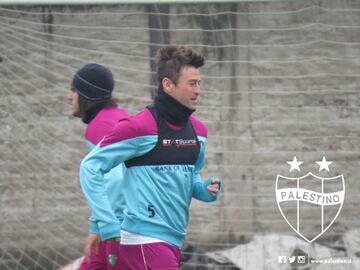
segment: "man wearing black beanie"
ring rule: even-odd
[[[68,98],[72,105],[72,112],[75,117],[80,117],[87,125],[84,136],[89,152],[98,144],[109,131],[115,123],[128,116],[127,112],[123,109],[117,107],[116,100],[112,98],[112,94],[114,87],[114,81],[112,73],[109,69],[101,65],[94,63],[87,64],[77,71],[74,76],[71,85],[71,90],[69,91]],[[85,257],[80,266],[79,270],[104,270],[117,269],[119,265],[118,256],[119,258],[119,239],[115,239],[111,241],[101,241],[99,234],[99,226],[101,226],[101,217],[92,214],[89,220],[89,232],[85,246]],[[125,171],[125,164],[120,164],[105,175],[106,183],[105,182],[106,195],[113,209],[113,217],[122,223],[123,217],[123,211],[125,207],[124,197],[122,193],[122,182]]]
[[[207,136],[207,128],[202,122],[192,115],[197,106],[200,93],[200,68],[204,63],[204,58],[189,48],[174,46],[166,46],[157,52],[157,73],[159,85],[158,95],[155,99],[153,106],[148,107],[133,116],[120,121],[98,146],[97,150],[90,153],[82,162],[80,168],[80,182],[92,210],[103,217],[100,235],[103,240],[119,236],[114,234],[121,229],[120,260],[120,270],[144,270],[148,269],[165,270],[176,270],[180,268],[181,249],[186,232],[189,219],[189,209],[192,198],[211,203],[217,199],[221,185],[217,176],[202,180],[199,173],[204,165]],[[105,183],[104,174],[122,162],[126,165],[123,188],[126,202],[126,210],[124,214],[124,221],[120,224],[112,217],[111,206],[100,194]]]
[[[72,101],[73,115],[77,117],[81,117],[84,123],[88,124],[104,106],[116,106],[116,100],[112,99],[112,92],[114,88],[114,81],[112,73],[109,69],[104,66],[94,63],[89,63],[84,66],[75,73],[71,85],[71,91],[69,92],[68,99]]]

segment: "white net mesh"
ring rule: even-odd
[[[359,227],[360,205],[357,195],[359,191],[360,139],[360,3],[356,1],[307,1],[290,2],[172,5],[103,5],[81,6],[0,6],[0,121],[0,171],[0,269],[55,269],[81,256],[87,229],[88,208],[78,183],[78,166],[86,151],[82,136],[84,127],[79,120],[72,117],[66,96],[73,73],[87,62],[103,63],[113,71],[116,81],[116,96],[120,98],[120,104],[132,114],[149,104],[156,88],[152,72],[154,52],[163,42],[191,46],[206,56],[207,62],[202,71],[202,98],[196,115],[208,125],[209,131],[206,167],[202,176],[219,175],[224,181],[224,191],[219,201],[210,205],[192,201],[191,219],[184,249],[183,269],[235,269],[236,260],[222,262],[210,260],[204,252],[234,247],[252,240],[254,236],[271,234],[296,236],[281,216],[276,203],[274,189],[277,174],[289,175],[288,161],[295,156],[304,162],[300,172],[292,172],[296,178],[310,171],[326,177],[344,174],[347,188],[345,202],[339,218],[318,241],[335,246],[347,230]],[[257,255],[251,250],[237,255],[244,259],[236,265],[244,269],[252,269],[252,261],[258,261],[257,269],[281,269],[269,267],[269,260],[278,260],[278,253],[266,254],[267,243]],[[321,160],[322,155],[333,162],[329,172],[318,172],[315,162]],[[310,230],[318,227],[318,219],[312,210],[304,218]]]

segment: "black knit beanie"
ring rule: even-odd
[[[111,99],[114,86],[114,81],[112,73],[109,69],[101,65],[94,63],[89,63],[76,72],[73,79],[71,86],[75,90],[83,97],[88,100],[95,101],[107,100]]]

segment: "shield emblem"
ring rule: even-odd
[[[109,264],[113,267],[117,266],[116,265],[117,258],[118,258],[116,254],[109,254],[108,256],[108,260]]]
[[[331,178],[325,178],[319,177],[310,172],[304,176],[297,178],[293,178],[277,175],[276,184],[275,188],[277,205],[283,217],[292,229],[307,242],[311,243],[327,231],[334,222],[339,214],[342,208],[345,196],[345,183],[343,175],[339,175]]]

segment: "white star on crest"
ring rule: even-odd
[[[322,161],[316,161],[316,163],[320,166],[319,168],[319,172],[323,170],[324,169],[328,171],[329,171],[329,165],[333,162],[331,161],[326,161],[326,159],[323,155]]]
[[[295,155],[292,161],[287,161],[287,163],[291,166],[289,171],[291,172],[292,171],[295,169],[298,171],[300,171],[300,165],[304,162],[302,161],[297,161],[297,159]]]

